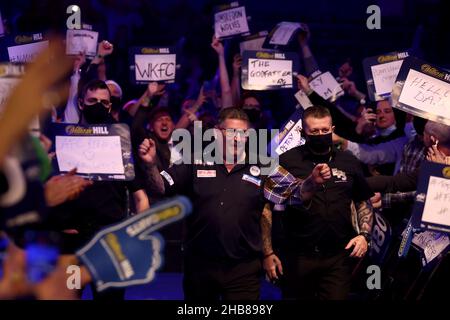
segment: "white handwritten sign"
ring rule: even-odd
[[[0,77],[0,113],[2,112],[5,104],[13,88],[17,85],[20,80],[17,78],[4,78]]]
[[[448,236],[444,233],[437,232],[431,231],[425,231],[420,233],[414,234],[412,241],[414,244],[423,249],[424,256],[425,260],[425,264],[429,263],[445,250],[450,244],[450,240]]]
[[[71,55],[77,55],[81,52],[84,52],[88,56],[92,57],[97,54],[98,32],[86,30],[69,29],[66,33],[66,54]]]
[[[245,8],[246,7],[242,6],[241,7],[233,8],[215,13],[215,35],[218,39],[235,35],[239,34],[248,33],[249,30]]]
[[[450,227],[450,180],[448,179],[432,176],[431,175],[429,182],[426,198],[422,219],[422,222],[442,225]]]
[[[65,172],[77,167],[77,172],[81,174],[125,174],[121,148],[120,136],[94,136],[90,137],[82,136],[56,136],[55,141],[56,155],[60,171]]]
[[[289,150],[300,145],[304,144],[304,138],[303,140],[301,135],[302,127],[302,120],[300,119],[290,130],[276,149],[275,152],[279,155],[280,155]]]
[[[149,55],[141,54],[135,54],[135,71],[136,81],[159,81],[174,80],[176,72],[176,54],[147,54]]]
[[[430,113],[439,117],[450,119],[450,84],[412,69],[410,69],[402,90],[399,98],[399,102],[418,109],[425,112]]]
[[[249,86],[255,87],[259,87],[263,88],[269,86],[279,86],[292,87],[293,80],[293,76],[292,69],[293,64],[291,60],[256,59],[251,58],[249,59],[248,82]]]
[[[327,100],[335,101],[336,99],[344,94],[344,92],[340,85],[330,72],[326,72],[321,74],[309,82],[311,88],[318,94],[322,97]]]
[[[269,43],[273,45],[287,45],[292,37],[293,33],[298,29],[301,28],[301,24],[299,23],[286,22],[282,22],[277,25],[275,30],[272,35],[270,40]]]
[[[397,76],[403,62],[403,60],[398,60],[390,62],[371,66],[371,69],[373,77],[376,94],[380,96],[390,94],[394,85]]]
[[[40,52],[48,47],[48,41],[42,41],[38,42],[21,45],[10,47],[8,47],[8,53],[10,62],[21,63],[28,63],[32,61]]]

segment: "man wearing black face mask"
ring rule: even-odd
[[[283,204],[287,206],[283,218],[283,227],[286,234],[286,242],[280,257],[283,264],[283,276],[281,280],[282,291],[284,299],[307,299],[338,300],[346,299],[349,292],[352,267],[352,257],[361,258],[367,252],[372,224],[372,209],[368,200],[373,195],[364,178],[358,160],[349,153],[333,149],[332,136],[333,129],[331,115],[327,109],[319,106],[313,106],[304,111],[303,121],[306,144],[292,149],[280,156],[280,165],[267,179],[264,188],[266,198],[276,204]],[[351,206],[353,200],[356,208],[357,216],[353,220]]]
[[[80,124],[102,124],[115,122],[111,114],[112,105],[111,102],[111,94],[105,82],[98,80],[92,80],[82,90],[79,97],[79,108],[81,111],[81,115]]]
[[[82,246],[89,240],[102,228],[108,225],[119,222],[128,216],[128,191],[133,197],[136,213],[146,210],[149,206],[148,198],[144,190],[145,181],[140,180],[144,174],[139,171],[139,167],[135,165],[135,180],[130,182],[114,181],[96,181],[88,188],[81,193],[77,199],[67,202],[55,209],[60,213],[60,221],[55,222],[57,229],[76,231],[64,235],[63,250],[67,253],[71,253]],[[102,124],[116,123],[111,114],[110,92],[105,82],[98,80],[90,80],[83,88],[79,95],[79,107],[81,111],[80,125]],[[124,290],[108,290],[100,294],[93,290],[94,299],[118,300],[124,298]]]

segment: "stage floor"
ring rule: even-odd
[[[182,273],[159,273],[153,282],[149,284],[131,287],[127,289],[125,297],[126,300],[183,300],[182,281]],[[261,300],[281,300],[281,291],[275,286],[262,279],[261,282]],[[88,300],[93,299],[89,285],[84,291],[82,297],[83,300]]]

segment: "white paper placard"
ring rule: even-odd
[[[450,118],[450,84],[412,69],[410,69],[399,98],[399,102],[409,106],[411,106],[424,112],[430,113],[439,117],[444,117],[448,119]]]
[[[72,170],[73,168],[77,168],[77,172],[81,174],[124,174],[124,166],[122,157],[120,136],[95,136],[91,137],[79,136],[55,136],[55,143],[56,154],[59,170],[63,172]]]
[[[242,7],[233,8],[215,13],[215,22],[214,26],[215,30],[215,37],[219,39],[249,32],[249,30],[245,8],[244,6],[240,6]]]
[[[10,62],[21,63],[28,63],[32,61],[39,53],[48,47],[49,43],[47,40],[38,42],[21,45],[10,47],[8,47],[8,53]]]
[[[259,37],[254,39],[241,42],[240,45],[240,50],[241,56],[244,51],[257,51],[262,50],[264,42],[266,38],[267,37]]]
[[[92,57],[97,54],[98,38],[98,32],[86,30],[79,30],[73,29],[75,30],[67,30],[66,35],[66,54],[71,55],[77,55],[81,52],[85,52],[86,56]]]
[[[429,182],[426,198],[425,204],[422,217],[422,221],[426,223],[430,223],[448,226],[450,226],[450,180],[448,179],[432,176],[431,175]]]
[[[435,258],[442,252],[447,248],[450,243],[449,237],[444,233],[437,232],[431,231],[425,231],[413,235],[412,243],[423,249],[425,259],[427,263],[431,262]]]
[[[375,91],[379,96],[390,94],[394,85],[397,76],[403,62],[403,60],[398,60],[390,62],[371,66],[371,69],[374,81]]]
[[[309,82],[311,88],[322,97],[327,100],[329,99],[332,101],[336,100],[336,98],[343,95],[344,91],[340,85],[330,72],[326,72],[321,74]]]
[[[6,102],[13,88],[19,83],[20,79],[16,78],[4,78],[0,77],[0,115],[3,111],[3,109]]]
[[[287,86],[292,85],[293,81],[292,79],[293,75],[292,72],[292,68],[293,64],[291,60],[258,59],[257,59],[251,58],[249,59],[248,82],[250,86],[266,87],[269,86],[273,86],[282,84]]]
[[[290,130],[276,149],[275,152],[279,155],[280,155],[289,150],[300,145],[304,144],[304,138],[303,140],[301,135],[302,125],[302,120],[300,119]]]
[[[176,71],[176,54],[151,54],[145,55],[135,54],[135,68],[136,81],[157,81],[174,80]]]
[[[301,28],[301,27],[300,23],[285,22],[281,22],[276,28],[275,32],[273,33],[269,43],[273,45],[287,45],[292,36],[292,35],[297,29]]]

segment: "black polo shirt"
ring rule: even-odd
[[[197,255],[214,259],[225,260],[242,260],[261,257],[262,244],[260,220],[264,206],[266,202],[262,194],[263,179],[260,173],[260,166],[245,164],[238,164],[229,173],[224,165],[216,164],[208,164],[186,164],[176,165],[166,170],[161,172],[165,186],[166,194],[184,194],[190,198],[193,203],[193,213],[187,219],[187,232],[184,245],[185,253],[189,255]]]
[[[327,162],[332,172],[332,178],[325,183],[314,195],[310,201],[300,206],[287,206],[283,219],[283,225],[287,239],[286,245],[288,250],[299,253],[310,253],[314,252],[335,253],[342,251],[350,239],[356,235],[351,218],[351,201],[359,202],[369,199],[373,194],[366,182],[363,175],[360,163],[355,157],[348,152],[333,150],[332,154],[323,159],[319,159],[312,154],[306,146],[300,146],[290,150],[280,156],[280,165],[296,177],[303,179],[308,178],[316,164]]]

